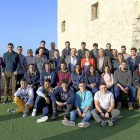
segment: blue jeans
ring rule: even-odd
[[[128,93],[129,92],[130,93],[129,96],[129,102],[132,102],[132,104],[135,98],[136,98],[137,90],[134,86],[133,86],[129,87]],[[114,89],[115,96],[117,100],[117,102],[121,102],[121,97],[120,92],[121,90],[119,86],[115,86]],[[128,86],[125,86],[121,85],[125,88]]]
[[[77,114],[78,116],[78,111],[76,110],[74,110],[70,112],[70,121],[76,122],[75,121]],[[91,110],[88,110],[86,113],[86,115],[82,121],[81,122],[81,123],[86,122],[88,122],[90,120],[91,116]],[[85,110],[86,109],[81,109],[80,107],[81,112],[82,114]]]
[[[39,110],[41,110],[43,113],[41,117],[46,116],[48,115],[49,111],[49,105],[44,102],[45,99],[43,97],[39,96],[37,96],[34,106],[34,109]]]
[[[88,90],[92,92],[93,98],[95,94],[95,93],[100,90],[99,89],[96,85],[94,88],[85,87],[88,89]]]

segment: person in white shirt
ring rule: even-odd
[[[113,126],[114,123],[118,118],[120,114],[120,111],[118,109],[114,109],[115,103],[113,93],[111,93],[111,92],[107,90],[107,87],[105,83],[103,81],[100,85],[100,91],[96,92],[94,97],[94,101],[96,109],[94,109],[91,111],[91,115],[92,114],[94,119],[99,122],[102,126],[106,126],[108,123],[108,126]],[[112,116],[111,120],[104,121],[102,118],[107,118],[107,119],[111,116]]]
[[[29,109],[33,108],[34,102],[34,96],[33,89],[31,87],[27,86],[27,83],[25,79],[21,79],[20,82],[21,86],[14,95],[15,96],[14,99],[15,102],[19,108],[17,109],[8,109],[7,112],[12,113],[24,112],[23,113],[23,117],[26,117],[28,114]]]
[[[127,54],[126,51],[126,46],[122,45],[124,46],[121,46],[121,51],[123,55],[125,60],[127,60],[128,57],[130,57],[130,54]]]

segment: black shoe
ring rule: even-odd
[[[69,113],[66,113],[64,116],[64,120],[69,120]]]
[[[58,118],[58,114],[57,113],[53,113],[51,120],[54,120]]]
[[[4,104],[8,103],[8,98],[7,98],[3,101],[3,105]]]

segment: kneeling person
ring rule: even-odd
[[[90,125],[88,121],[90,120],[91,116],[91,111],[93,108],[93,98],[92,93],[85,88],[86,86],[84,82],[82,81],[80,81],[79,84],[79,89],[80,89],[77,93],[76,91],[75,104],[76,110],[71,111],[70,116],[70,121],[66,120],[63,120],[62,123],[67,126],[74,126],[75,124],[75,119],[77,115],[82,118],[83,118],[83,119],[80,124],[79,122],[78,125],[80,127],[88,127]]]
[[[20,82],[21,86],[14,95],[15,96],[14,99],[15,102],[19,108],[20,109],[8,109],[7,112],[14,113],[23,112],[23,117],[26,117],[28,114],[29,109],[33,108],[33,104],[34,106],[33,102],[34,96],[33,89],[31,87],[27,86],[27,83],[25,79],[21,79]]]
[[[100,86],[100,91],[96,92],[94,97],[94,101],[96,109],[94,109],[91,111],[91,115],[92,114],[94,119],[99,122],[102,126],[106,126],[107,123],[109,126],[113,126],[114,123],[118,118],[120,114],[120,111],[118,109],[114,109],[115,102],[114,99],[113,93],[111,93],[111,92],[107,90],[107,87],[105,83],[101,83]],[[102,118],[109,118],[109,116],[112,116],[111,120],[104,121]]]

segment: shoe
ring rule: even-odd
[[[37,110],[35,109],[34,108],[31,116],[34,116],[32,117],[36,116],[36,114]]]
[[[69,120],[69,113],[66,113],[64,116],[64,120]]]
[[[8,103],[8,97],[3,101],[3,105],[4,104]]]
[[[106,121],[102,121],[101,124],[104,128],[105,127],[107,123]]]
[[[128,107],[130,111],[133,111],[133,103],[132,102],[128,102]]]
[[[48,120],[48,116],[45,116],[39,119],[37,119],[37,123],[47,122],[46,121]]]
[[[88,122],[84,122],[82,123],[78,123],[78,127],[82,127],[85,128],[89,127],[90,123]]]
[[[12,103],[16,103],[13,99]]]
[[[58,118],[58,114],[57,113],[53,113],[51,120],[54,120]]]
[[[23,111],[23,117],[27,117],[28,116],[28,112],[27,111]]]
[[[108,126],[113,126],[113,122],[111,120],[107,120]]]
[[[117,107],[115,108],[120,110],[121,108],[121,102],[117,102]]]
[[[62,124],[64,124],[66,126],[75,126],[75,122],[66,120],[62,120]]]
[[[16,109],[8,109],[7,112],[12,113],[16,113]]]

